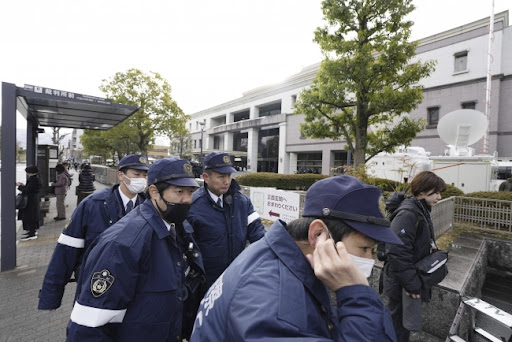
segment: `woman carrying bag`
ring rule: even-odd
[[[27,205],[22,209],[18,209],[18,220],[22,220],[23,229],[27,231],[19,241],[25,241],[37,239],[37,229],[39,229],[40,213],[40,192],[42,185],[42,183],[38,175],[38,167],[33,165],[25,168],[25,172],[27,173],[27,182],[25,186],[22,182],[15,183],[17,185],[23,196],[27,196]]]
[[[66,209],[64,201],[67,193],[69,181],[65,167],[61,164],[57,164],[55,168],[57,173],[57,177],[56,182],[52,183],[55,188],[57,215],[53,220],[66,220]]]
[[[410,188],[412,196],[404,197],[397,206],[389,198],[386,204],[386,210],[390,213],[391,228],[402,241],[404,245],[396,245],[386,244],[386,263],[383,271],[384,275],[384,293],[389,299],[388,305],[397,337],[397,342],[409,342],[410,331],[420,331],[422,322],[421,313],[421,302],[430,302],[432,284],[426,281],[418,266],[425,257],[429,256],[437,250],[431,216],[431,209],[441,198],[441,194],[446,188],[444,181],[432,172],[424,171],[416,175],[411,182]],[[441,279],[447,274],[446,265],[443,265]]]

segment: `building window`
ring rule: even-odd
[[[439,107],[431,107],[427,109],[428,114],[427,115],[427,120],[428,126],[437,126],[437,125],[439,121]]]
[[[297,173],[317,173],[317,174],[321,173],[322,167],[322,152],[315,152],[311,153],[297,153]]]
[[[192,123],[189,123],[189,131],[193,130],[192,129]]]
[[[200,122],[196,121],[196,130],[199,130],[199,123]]]
[[[259,117],[263,117],[268,116],[279,114],[281,113],[281,102],[277,103],[259,107]]]
[[[197,147],[197,140],[194,140],[194,149],[198,148]]]
[[[221,150],[220,145],[221,140],[219,136],[214,136],[214,149],[219,150],[220,148]]]
[[[467,71],[467,62],[468,52],[465,51],[454,54],[454,71],[455,73]]]
[[[249,133],[246,132],[242,133],[234,133],[233,136],[233,150],[236,151],[243,151],[247,152],[248,138],[248,134]]]
[[[475,109],[476,107],[476,101],[471,101],[467,102],[464,102],[461,104],[461,108],[464,109]]]
[[[297,95],[292,95],[291,98],[291,103],[293,109],[295,102],[296,104],[297,99]]]
[[[233,122],[243,121],[244,120],[248,120],[250,117],[250,111],[248,110],[242,112],[236,113],[233,114]]]

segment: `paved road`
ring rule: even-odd
[[[51,198],[50,211],[46,216],[45,224],[39,231],[38,239],[29,241],[18,241],[24,230],[17,231],[17,269],[0,273],[0,341],[26,342],[33,341],[64,341],[66,326],[71,312],[73,298],[76,287],[75,283],[67,285],[61,308],[54,311],[37,311],[38,292],[58,238],[67,221],[54,221],[53,219],[56,215],[56,207],[55,198]],[[75,186],[79,184],[77,174],[65,201],[67,205],[67,217],[69,218],[76,205]],[[97,182],[95,184],[97,190],[107,187]]]

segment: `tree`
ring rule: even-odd
[[[116,155],[119,161],[124,155],[138,153],[140,150],[138,144],[134,142],[137,141],[137,132],[129,127],[128,122],[123,122],[119,125],[106,131],[90,130],[85,131],[81,138],[81,142],[84,147],[85,152],[90,155],[100,155],[104,160],[112,158]]]
[[[71,133],[60,134],[60,127],[51,127],[52,131],[52,143],[58,146],[58,159],[61,160],[64,152],[64,146],[60,144],[64,138]]]
[[[191,149],[191,145],[192,139],[187,129],[186,131],[180,134],[175,135],[171,140],[171,145],[172,153],[174,153],[178,154],[180,158],[184,158],[189,159],[192,157]]]
[[[124,73],[118,72],[108,80],[103,80],[100,88],[108,98],[115,102],[139,107],[138,111],[128,119],[107,132],[116,135],[120,139],[135,143],[138,147],[139,151],[147,155],[147,151],[149,144],[153,143],[156,134],[162,134],[170,136],[185,128],[186,116],[171,96],[171,87],[168,82],[157,73],[146,74],[137,69],[130,69]]]
[[[322,4],[323,13],[328,25],[316,29],[314,41],[320,45],[324,57],[320,69],[311,86],[303,91],[295,106],[295,114],[305,114],[305,122],[300,126],[304,135],[313,138],[330,138],[337,140],[343,136],[353,156],[356,167],[381,151],[392,152],[399,145],[408,144],[425,126],[424,120],[415,120],[404,117],[399,124],[393,127],[388,123],[413,109],[423,100],[422,87],[417,84],[420,79],[429,75],[434,68],[435,61],[410,61],[415,54],[417,42],[408,42],[413,22],[404,21],[404,17],[415,9],[411,0],[324,0]]]

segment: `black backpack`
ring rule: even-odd
[[[391,222],[401,210],[410,210],[406,208],[400,208],[401,204],[407,197],[404,192],[395,192],[390,195],[390,197],[386,200],[385,207],[386,212],[386,216]],[[386,248],[386,243],[380,241],[377,245],[377,256],[378,260],[386,262],[387,261]],[[415,212],[417,216],[416,226],[418,226],[422,218]]]

